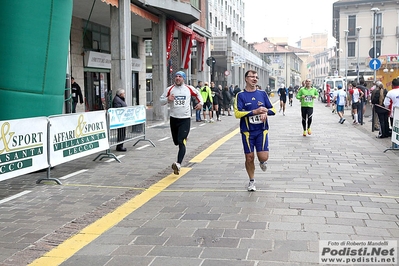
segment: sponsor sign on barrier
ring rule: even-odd
[[[114,129],[144,123],[146,122],[146,110],[144,106],[140,105],[136,106],[134,106],[118,108],[112,108],[108,109],[109,118],[110,124],[110,129]]]
[[[19,119],[4,121],[0,121],[0,172],[0,181],[4,180],[43,169],[48,167],[47,150],[47,131],[48,119],[45,117],[37,117],[35,118]]]
[[[106,118],[105,111],[97,111],[93,112],[89,112],[58,116],[49,117],[50,123],[50,131],[49,135],[50,141],[50,165],[53,166],[82,157],[109,149]]]

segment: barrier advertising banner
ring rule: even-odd
[[[146,119],[146,110],[144,106],[143,105],[140,105],[136,106],[132,106],[120,108],[112,108],[108,109],[110,124],[110,129],[114,129],[138,124],[145,123]]]
[[[50,123],[50,165],[53,166],[92,154],[103,151],[109,148],[105,111],[96,111],[94,112],[89,112],[58,116],[49,117]]]
[[[19,119],[4,121],[0,121],[0,174],[0,181],[4,180],[43,169],[48,168],[47,151],[47,129],[48,121],[46,117],[37,117],[35,118]]]

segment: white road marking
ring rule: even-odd
[[[77,171],[70,174],[64,176],[58,179],[66,179],[70,177],[72,177],[81,173],[83,173],[89,170],[87,169],[84,169]]]
[[[21,192],[12,196],[8,197],[4,199],[0,200],[0,204],[7,202],[22,196],[27,194],[31,192],[32,191],[27,190],[22,192]]]

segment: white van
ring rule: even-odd
[[[321,92],[319,96],[319,99],[320,97],[323,103],[327,102],[327,85],[331,86],[330,87],[330,101],[332,101],[334,88],[338,88],[339,84],[346,92],[346,84],[345,77],[337,76],[327,76],[324,80]]]

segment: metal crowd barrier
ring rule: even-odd
[[[394,113],[392,126],[391,145],[391,147],[386,149],[384,152],[384,153],[389,150],[399,150],[399,107],[394,107],[393,110]]]
[[[111,157],[120,162],[118,158],[110,152],[110,148],[124,142],[135,141],[134,146],[141,141],[148,141],[155,147],[154,143],[146,137],[146,112],[144,106],[134,106],[122,108],[112,108],[107,111],[98,111],[67,114],[45,117],[40,117],[0,121],[0,181],[42,170],[47,169],[47,177],[36,180],[36,184],[46,180],[62,184],[59,180],[50,176],[50,170],[54,166],[106,150],[93,160]],[[117,131],[121,128],[126,128],[126,137],[118,142]]]
[[[146,138],[146,111],[145,106],[140,105],[138,106],[133,106],[118,108],[112,108],[108,109],[107,114],[107,121],[109,140],[110,147],[114,147],[120,144],[136,140],[136,142],[132,145],[134,146],[141,141],[147,141],[151,143],[154,148],[156,146],[151,140]],[[101,160],[104,158],[112,158],[119,162],[121,161],[114,155],[109,148],[103,153],[99,154],[93,161],[97,160],[97,159]],[[125,129],[125,136],[123,140],[118,140],[118,130],[122,130]]]

